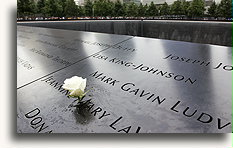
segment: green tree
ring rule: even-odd
[[[208,10],[208,14],[212,17],[217,17],[217,6],[215,2],[215,0],[211,5],[209,9]]]
[[[85,10],[84,6],[77,6],[77,16],[85,16]]]
[[[75,0],[66,0],[65,13],[66,16],[68,17],[72,17],[77,16],[77,7],[74,1]]]
[[[148,5],[146,5],[148,4],[144,5],[145,12],[145,16],[148,17],[149,16],[148,11]]]
[[[66,0],[59,0],[58,2],[62,9],[62,14],[60,15],[65,16],[65,10],[66,4]]]
[[[123,16],[124,16],[128,15],[126,14],[127,8],[128,7],[126,3],[123,3]]]
[[[143,17],[146,15],[146,7],[143,6],[141,2],[138,8],[138,16]]]
[[[124,9],[122,3],[118,0],[117,0],[114,5],[115,5],[114,8],[114,16],[124,16]]]
[[[204,1],[202,0],[194,0],[191,2],[191,6],[190,4],[188,15],[191,17],[200,17],[204,15],[205,8],[204,7]]]
[[[92,16],[93,14],[93,5],[91,1],[89,0],[87,0],[84,6],[85,11],[85,15],[88,16]]]
[[[190,4],[190,1],[185,1],[185,0],[182,2],[183,14],[187,16],[188,16]]]
[[[182,2],[180,1],[175,1],[171,6],[171,14],[176,15],[183,15],[184,14],[183,9]]]
[[[233,17],[233,2],[232,0],[231,8],[232,12],[231,17]]]
[[[127,5],[126,16],[133,17],[137,16],[138,14],[138,6],[133,2],[132,2]]]
[[[166,2],[160,7],[160,15],[169,15],[170,13],[170,8]]]
[[[107,13],[105,12],[106,10],[106,0],[96,0],[98,1],[94,1],[94,7],[93,5],[94,9],[94,15],[97,16],[103,16]]]
[[[39,13],[39,14],[43,13],[43,9],[45,6],[45,0],[38,0],[37,5],[37,13]]]
[[[46,4],[43,10],[46,14],[48,16],[52,16],[56,17],[58,16],[62,16],[62,7],[58,2],[57,0],[46,0],[46,1],[45,5]]]
[[[109,16],[113,16],[114,10],[114,3],[108,0],[96,0],[98,1],[94,1],[94,12],[95,16],[106,16],[104,17]]]
[[[115,8],[114,2],[113,2],[109,0],[107,0],[106,3],[106,12],[105,16],[114,16],[114,6]]]
[[[17,17],[20,17],[21,12],[22,13],[20,9],[19,8],[20,1],[18,0],[17,1]]]
[[[17,0],[17,7],[18,15],[20,15],[22,17],[32,15],[36,13],[36,5],[34,0]]]
[[[36,14],[37,10],[36,2],[34,0],[30,0],[30,2],[29,6],[31,10],[31,14]]]
[[[94,15],[97,16],[102,16],[102,4],[103,0],[96,0],[98,1],[94,1],[93,8],[94,6]]]
[[[231,17],[233,17],[233,0],[231,6],[232,14],[231,12]]]
[[[149,16],[157,16],[158,14],[158,10],[154,3],[152,2],[151,2],[148,8],[146,13],[148,17]]]
[[[231,0],[222,0],[219,5],[217,9],[218,14],[220,17],[231,18],[232,17],[231,14],[232,10],[231,12],[231,7],[232,5]]]

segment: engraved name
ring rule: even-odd
[[[46,129],[50,126],[46,125],[46,124],[43,120],[43,119],[40,115],[40,109],[38,108],[36,108],[30,111],[25,114],[25,117],[30,120],[30,124],[33,129],[37,131],[37,133],[52,133],[53,131],[54,130],[50,130]]]
[[[122,85],[119,80],[116,80],[108,76],[101,72],[97,71],[95,72],[90,74],[89,76],[93,77],[96,79],[102,81],[100,82],[106,83],[100,76],[104,77],[106,81],[106,79],[111,78],[111,80],[117,81],[116,85],[111,85],[114,86],[120,86],[120,90],[131,95],[136,96],[134,97],[144,98],[145,101],[149,101],[151,104],[155,104],[155,102],[158,108],[162,105],[172,112],[181,115],[179,116],[184,116],[191,119],[206,125],[212,124],[212,126],[214,126],[219,130],[223,129],[230,126],[232,122],[227,121],[223,118],[217,117],[215,117],[209,113],[205,112],[199,111],[199,109],[192,106],[190,106],[186,105],[186,103],[179,100],[173,103],[173,105],[172,105],[166,103],[171,102],[175,101],[173,100],[166,99],[169,97],[163,97],[160,95],[156,93],[154,93],[148,90],[138,87],[135,83],[131,82],[124,82]],[[166,106],[163,105],[167,104]]]
[[[30,70],[36,67],[34,67],[34,66],[27,61],[17,56],[17,63],[19,64],[28,70]]]
[[[94,55],[91,57],[98,59],[106,61],[113,64],[117,64],[131,69],[132,70],[137,70],[137,71],[151,74],[155,76],[162,77],[167,79],[171,79],[176,81],[185,83],[186,84],[192,85],[196,83],[198,81],[194,78],[189,77],[179,74],[178,74],[171,72],[167,71],[152,67],[142,64],[144,63],[140,64],[139,65],[129,61],[125,61],[118,58],[111,58],[102,55],[98,53]]]
[[[201,60],[193,59],[186,57],[181,57],[176,55],[170,54],[169,55],[163,58],[163,59],[168,60],[170,60],[174,61],[181,62],[188,64],[198,65],[199,66],[208,67],[214,65],[209,61],[205,61]],[[214,70],[219,69],[217,70],[221,69],[222,70],[231,72],[233,70],[233,66],[232,65],[228,65],[224,64],[222,62],[220,63],[215,66],[213,66],[213,67]]]

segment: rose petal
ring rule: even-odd
[[[68,90],[72,91],[77,89],[81,89],[83,92],[86,86],[86,79],[81,78],[83,77],[74,76],[72,77],[65,80],[63,85],[62,88]]]
[[[81,85],[80,83],[80,88],[83,92],[86,87],[86,79],[87,78],[83,79]]]
[[[73,90],[70,94],[70,96],[77,97],[81,97],[85,94],[84,93],[81,89],[75,89],[77,90]]]

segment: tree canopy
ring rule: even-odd
[[[188,15],[192,17],[202,17],[204,14],[205,9],[204,6],[204,1],[202,0],[193,0],[191,3],[190,7],[188,9]]]
[[[32,0],[17,0],[17,13],[18,17],[32,16],[55,17],[75,17],[79,16],[96,17],[96,16],[103,17],[109,16],[114,17],[146,17],[171,16],[185,16],[190,18],[194,18],[206,16],[226,18],[232,18],[233,9],[232,11],[233,2],[230,0],[223,0],[217,5],[214,1],[205,14],[205,4],[203,0],[198,0],[188,1],[182,0],[174,1],[173,4],[169,5],[165,2],[164,4],[157,5],[152,2],[149,4],[144,5],[141,3],[135,4],[137,3],[131,2],[123,3],[119,0],[115,2],[108,0],[85,0],[84,6],[79,6],[75,4],[74,0],[36,0],[38,1]]]
[[[222,0],[218,6],[217,10],[217,14],[221,17],[230,18],[232,17],[232,10],[231,12],[232,5],[231,0]]]
[[[166,2],[161,6],[160,11],[160,15],[169,15],[170,13],[170,8]]]

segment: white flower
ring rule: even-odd
[[[66,90],[69,90],[70,91],[70,95],[68,96],[82,98],[87,93],[84,93],[84,89],[86,88],[86,77],[84,80],[82,77],[74,76],[73,77],[65,80],[63,85],[62,88]]]

